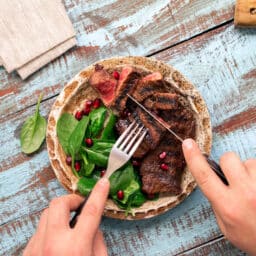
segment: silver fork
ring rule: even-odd
[[[141,143],[147,133],[147,129],[144,129],[144,125],[140,126],[133,121],[117,140],[113,146],[110,152],[107,169],[104,177],[109,178],[112,174],[126,163],[127,163]],[[75,214],[72,218],[69,223],[70,227],[73,228],[77,222],[77,218],[80,214],[90,195],[89,193],[84,200],[80,205],[75,212]]]
[[[143,124],[141,127],[133,121],[129,126],[122,134],[118,139],[112,148],[109,156],[107,169],[105,174],[104,177],[109,178],[114,172],[125,164],[132,156],[144,138],[147,132],[147,128],[145,130]]]

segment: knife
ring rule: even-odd
[[[175,137],[182,143],[183,143],[184,139],[183,139],[176,133],[166,125],[166,124],[159,120],[159,118],[151,112],[140,103],[133,97],[131,95],[127,94],[128,97],[141,108],[148,114],[156,121],[162,126]],[[229,185],[227,180],[221,168],[218,163],[211,159],[209,157],[207,154],[203,153],[203,154],[211,168],[218,176],[223,182],[224,184]]]

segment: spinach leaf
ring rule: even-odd
[[[95,164],[93,163],[88,162],[88,160],[85,152],[80,152],[81,158],[82,156],[83,164],[81,170],[79,172],[80,176],[90,176],[92,173],[95,167]]]
[[[103,153],[92,150],[93,149],[83,147],[83,150],[85,150],[87,154],[88,158],[88,159],[90,162],[95,164],[101,167],[102,167],[106,168],[108,161],[108,155],[104,155]]]
[[[96,179],[92,178],[87,178],[81,177],[78,182],[77,185],[78,190],[82,195],[87,196],[88,194],[93,188],[97,181]]]
[[[89,122],[89,118],[86,116],[84,116],[78,123],[70,136],[68,146],[68,151],[70,154],[72,158],[72,168],[74,175],[76,175],[78,178],[78,175],[74,168],[75,157],[76,155],[79,151],[82,144],[86,129]]]
[[[125,190],[130,184],[132,180],[135,180],[135,176],[133,167],[131,163],[128,163],[111,175],[110,180],[110,194],[111,196],[115,196],[118,190]]]
[[[35,114],[27,119],[23,125],[21,131],[20,137],[21,147],[22,152],[27,153],[25,154],[30,154],[34,152],[39,149],[46,136],[46,120],[40,114],[39,109],[42,96],[42,93],[39,97],[36,109]]]
[[[100,107],[92,111],[89,115],[90,122],[89,131],[90,137],[94,138],[98,136],[100,132],[103,128],[104,123],[107,110],[105,107]]]
[[[117,118],[113,113],[112,111],[108,111],[108,115],[109,114],[107,122],[103,130],[101,135],[101,139],[114,139],[116,138],[114,130],[115,125]]]
[[[69,139],[71,135],[78,123],[78,122],[72,114],[67,113],[63,113],[59,119],[57,123],[57,135],[60,143],[63,149],[66,154],[69,154],[69,150],[68,152],[69,146]]]
[[[133,196],[131,199],[131,206],[135,207],[139,207],[140,206],[146,201],[146,197],[145,196],[141,191],[142,190],[138,190]]]

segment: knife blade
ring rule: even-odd
[[[174,136],[182,143],[183,143],[184,139],[183,139],[178,135],[164,123],[158,119],[156,115],[155,115],[146,108],[139,102],[133,97],[129,94],[127,94],[128,97],[141,108],[147,113],[155,120],[161,125],[169,132]],[[228,182],[221,168],[218,163],[211,159],[209,157],[207,154],[203,153],[203,154],[211,168],[219,177],[223,182],[224,184],[228,185]]]

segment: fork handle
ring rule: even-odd
[[[222,181],[225,185],[229,185],[229,184],[219,164],[213,160],[209,158],[210,157],[206,154],[203,154],[211,168],[217,175]]]
[[[75,224],[76,226],[78,216],[79,216],[81,212],[89,197],[91,193],[90,191],[86,197],[85,197],[83,201],[75,211],[75,213],[73,217],[71,219],[69,223],[70,228],[74,228]]]

